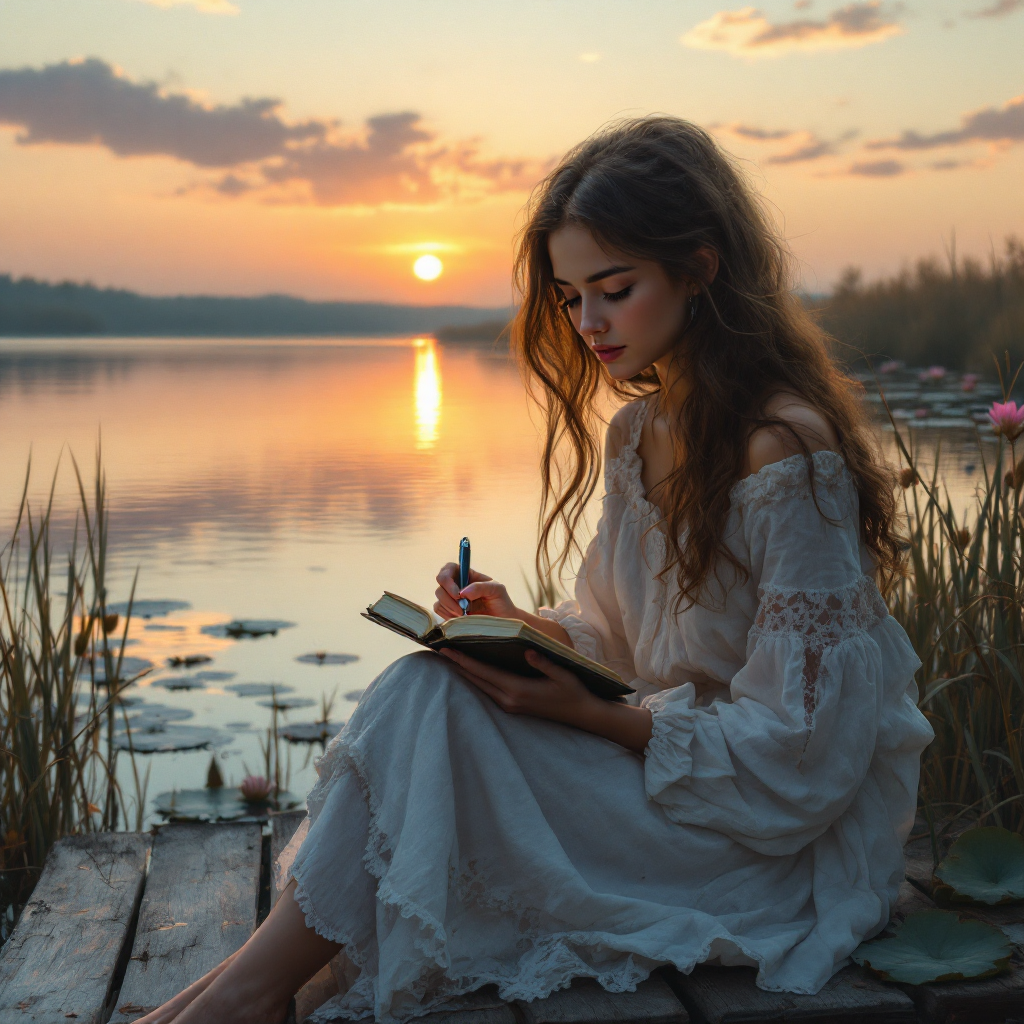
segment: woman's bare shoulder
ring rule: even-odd
[[[764,415],[768,418],[780,420],[791,429],[774,425],[757,428],[748,440],[744,476],[756,473],[765,466],[803,452],[801,440],[809,453],[825,450],[837,450],[839,443],[835,429],[824,414],[819,409],[802,397],[789,393],[781,393],[774,396],[766,403]]]
[[[606,434],[605,449],[605,459],[611,459],[618,456],[625,444],[629,441],[635,416],[639,414],[639,407],[646,399],[638,398],[621,406],[614,414],[609,422]]]

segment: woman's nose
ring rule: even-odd
[[[600,314],[593,304],[583,300],[582,304],[580,324],[578,330],[580,334],[584,336],[600,334],[606,332],[608,328],[608,323]]]

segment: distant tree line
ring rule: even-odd
[[[1014,237],[1007,239],[1002,257],[994,252],[986,264],[973,259],[958,260],[952,244],[944,264],[932,259],[918,261],[915,268],[867,285],[856,268],[846,270],[832,296],[805,300],[827,330],[841,343],[839,354],[852,362],[860,351],[874,358],[900,359],[912,366],[939,364],[951,369],[993,372],[993,355],[1003,361],[1004,352],[1009,352],[1012,366],[1024,359],[1024,242]]]
[[[245,298],[190,296],[160,298],[78,284],[54,284],[0,274],[0,336],[60,335],[187,336],[373,335],[433,333],[442,341],[503,341],[512,310],[449,306],[406,306],[377,303],[315,302],[279,295]],[[824,327],[840,342],[838,354],[852,364],[861,352],[875,359],[900,359],[912,366],[939,364],[955,370],[992,371],[994,357],[1009,351],[1012,365],[1024,360],[1024,241],[1010,237],[1001,256],[993,253],[987,264],[974,259],[959,260],[952,245],[944,263],[929,258],[892,277],[866,284],[859,269],[847,269],[831,296],[803,297]]]
[[[106,335],[123,336],[229,336],[346,335],[351,336],[429,333],[441,328],[509,318],[509,310],[460,306],[421,306],[347,302],[314,302],[275,294],[252,298],[228,298],[201,296],[151,297],[124,290],[98,288],[87,284],[52,284],[28,278],[15,279],[8,275],[0,275],[0,336]]]

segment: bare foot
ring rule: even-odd
[[[182,1011],[204,992],[238,955],[240,951],[236,951],[201,978],[186,989],[143,1017],[137,1020],[132,1024],[168,1024],[179,1016]]]

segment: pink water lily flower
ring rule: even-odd
[[[890,374],[902,368],[904,364],[900,361],[894,360],[889,360],[882,363],[879,368],[879,372],[883,374]]]
[[[1024,407],[1018,408],[1016,402],[1012,400],[1004,403],[993,402],[988,414],[995,433],[1003,435],[1012,441],[1016,439],[1024,429]]]
[[[961,385],[963,392],[971,392],[975,390],[979,381],[980,375],[975,373],[965,373],[962,378]]]
[[[244,778],[239,787],[243,799],[250,803],[254,803],[268,800],[273,786],[269,780],[261,776],[249,775]]]
[[[934,365],[919,373],[919,381],[934,383],[944,379],[946,372],[945,367]]]

